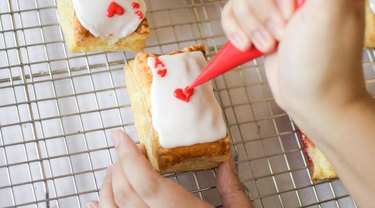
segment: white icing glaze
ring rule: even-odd
[[[172,55],[159,56],[159,60],[164,63],[167,70],[167,75],[163,78],[157,74],[157,70],[164,67],[159,66],[155,70],[155,58],[148,58],[148,66],[152,69],[153,79],[151,90],[152,122],[154,129],[158,132],[160,145],[165,148],[170,148],[182,146],[189,146],[194,144],[210,142],[216,141],[225,137],[227,133],[221,109],[214,95],[211,81],[205,84],[196,88],[194,94],[188,103],[174,97],[174,91],[178,88],[183,88],[187,86],[196,78],[207,63],[205,58],[201,52],[191,52]]]
[[[103,39],[108,39],[110,43],[114,43],[118,41],[118,39],[128,36],[136,30],[143,19],[139,19],[135,12],[140,10],[145,16],[146,12],[146,6],[144,0],[77,0],[73,0],[73,3],[76,15],[82,26],[86,28],[90,33],[96,37],[99,37]],[[125,12],[122,16],[115,14],[112,18],[106,16],[107,10],[111,2],[115,2],[124,8]],[[133,9],[132,6],[133,1],[139,3],[140,7],[139,9]]]
[[[369,0],[369,5],[373,13],[375,13],[375,0]]]

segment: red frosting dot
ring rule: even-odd
[[[141,11],[136,11],[135,13],[139,19],[143,19],[144,15]]]

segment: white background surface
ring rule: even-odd
[[[46,184],[48,185],[49,201],[50,207],[81,207],[89,200],[97,199],[98,195],[97,190],[101,183],[106,167],[116,159],[110,139],[112,129],[123,128],[137,140],[122,70],[125,60],[133,58],[134,54],[130,52],[74,54],[69,52],[65,46],[57,20],[55,4],[54,0],[0,0],[0,207],[46,207]],[[257,207],[354,207],[350,198],[339,180],[315,184],[311,182],[304,157],[294,131],[294,127],[286,114],[275,105],[264,74],[262,60],[257,60],[228,73],[215,81],[217,97],[222,106],[238,157],[239,176],[247,188]],[[193,0],[152,0],[147,2],[149,10],[148,15],[152,31],[146,51],[164,53],[197,43],[203,43],[208,47],[210,58],[226,40],[220,27],[220,13],[225,1]],[[171,180],[175,180],[199,197],[217,206],[222,205],[216,192],[214,180],[215,174],[214,170],[168,176]],[[365,73],[370,91],[375,94],[374,52],[366,49],[363,56]]]

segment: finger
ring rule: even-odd
[[[225,162],[220,166],[218,170],[218,174],[216,180],[217,188],[218,192],[222,198],[223,207],[230,208],[235,208],[239,207],[244,208],[251,208],[253,207],[249,197],[246,194],[243,186],[235,172],[234,161],[232,157],[231,159]]]
[[[225,33],[233,45],[240,50],[244,51],[249,49],[251,46],[251,42],[250,37],[248,37],[241,27],[237,21],[233,12],[232,1],[229,1],[225,6],[223,11],[222,24]]]
[[[100,189],[100,194],[99,207],[104,208],[115,208],[117,207],[115,202],[114,200],[114,196],[112,190],[112,175],[111,177],[112,170],[112,166],[111,166],[107,168],[106,174],[107,174]]]
[[[174,182],[163,178],[153,170],[150,164],[140,152],[134,142],[124,133],[120,131],[114,131],[113,137],[120,163],[122,168],[130,184],[138,195],[148,206],[153,207],[210,207],[207,203],[199,200]]]
[[[118,163],[116,163],[113,168],[112,177],[112,184],[115,202],[119,207],[124,208],[129,207],[146,208],[148,207],[143,201],[136,193],[129,182],[121,167]]]
[[[278,6],[274,0],[261,0],[263,1],[255,0],[248,0],[250,6],[253,10],[256,17],[260,22],[262,25],[266,27],[273,37],[279,40],[281,39],[284,32],[285,22],[285,20],[279,10]]]
[[[241,28],[245,31],[247,36],[250,37],[251,41],[260,51],[265,52],[269,52],[275,45],[275,41],[272,35],[260,21],[254,12],[253,9],[248,0],[237,0],[233,2],[233,8],[236,8],[233,12],[235,17]],[[258,2],[264,2],[263,1],[256,1]]]

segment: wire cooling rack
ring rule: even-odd
[[[98,190],[105,174],[105,168],[116,160],[110,137],[111,131],[118,128],[126,130],[136,141],[137,139],[122,69],[126,61],[134,57],[134,53],[125,52],[109,53],[70,53],[65,46],[61,30],[57,22],[56,5],[55,0],[0,0],[0,207],[84,207],[86,201],[98,199]],[[224,112],[226,121],[233,139],[234,149],[238,156],[238,168],[240,178],[257,208],[298,207],[356,207],[340,181],[336,180],[320,183],[312,183],[301,147],[295,133],[295,127],[289,118],[274,102],[264,73],[262,58],[249,63],[215,80],[215,92]],[[152,35],[148,42],[147,52],[164,53],[198,43],[204,43],[207,47],[211,58],[226,40],[220,25],[220,14],[225,1],[195,0],[148,0],[148,16],[152,30]],[[211,170],[168,176],[202,199],[220,208],[221,202],[215,188],[215,170]],[[374,52],[366,49],[363,56],[365,73],[369,90],[375,95]]]

